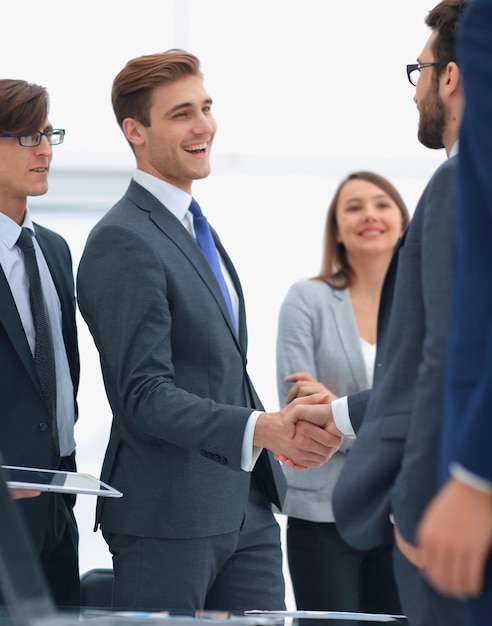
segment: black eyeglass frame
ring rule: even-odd
[[[419,73],[423,68],[430,67],[446,67],[448,64],[448,62],[428,62],[426,63],[407,64],[406,68],[407,76],[409,81],[412,86],[417,86],[417,82],[413,82],[411,79],[411,74],[418,69]]]
[[[21,147],[35,147],[39,145],[43,136],[47,138],[50,145],[59,145],[63,143],[65,134],[65,129],[53,129],[48,131],[38,131],[38,133],[28,136],[21,136],[10,133],[0,134],[0,138],[17,138]],[[53,136],[58,140],[52,142]],[[33,138],[36,138],[36,142],[33,144]],[[26,139],[30,142],[25,143]]]

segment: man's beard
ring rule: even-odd
[[[436,88],[428,95],[426,99],[420,102],[419,107],[420,116],[418,134],[419,141],[425,146],[431,149],[439,149],[444,148],[443,138],[447,120],[447,113],[442,99],[439,95]]]

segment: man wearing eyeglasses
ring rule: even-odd
[[[344,539],[358,549],[375,549],[395,541],[394,566],[403,609],[411,626],[458,626],[463,623],[459,602],[438,594],[426,581],[420,573],[420,554],[416,547],[416,529],[423,511],[437,489],[439,440],[447,337],[450,319],[455,229],[455,184],[459,128],[463,104],[459,68],[456,61],[456,34],[467,0],[442,0],[425,18],[431,33],[416,63],[407,67],[408,78],[415,87],[414,99],[419,113],[418,140],[431,149],[445,149],[448,159],[437,170],[423,192],[412,219],[395,252],[384,283],[378,319],[378,342],[373,389],[333,401],[332,406],[335,422],[344,435],[356,438],[335,488],[333,505],[337,526]]]
[[[490,280],[492,257],[490,234],[492,223],[492,141],[490,122],[492,115],[492,4],[489,0],[473,0],[466,12],[460,31],[458,46],[466,104],[460,134],[458,229],[455,288],[446,380],[441,457],[442,488],[429,506],[420,524],[418,538],[425,559],[424,574],[443,593],[456,595],[463,598],[468,626],[490,626],[492,618],[492,424],[490,407],[492,394],[492,288]]]
[[[49,97],[45,88],[22,80],[1,79],[0,84],[0,408],[0,444],[5,464],[75,471],[74,423],[76,416],[76,397],[79,375],[79,361],[75,320],[75,304],[71,254],[65,241],[57,234],[33,222],[27,203],[27,197],[46,194],[53,146],[63,142],[65,130],[53,129],[48,120]],[[45,493],[34,497],[22,497],[21,491],[11,491],[25,518],[31,537],[56,603],[60,606],[79,606],[78,533],[73,510],[74,500],[72,496]]]

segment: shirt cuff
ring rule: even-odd
[[[356,435],[350,420],[347,395],[331,402],[331,406],[335,425],[342,434],[349,439],[356,439]]]
[[[452,463],[450,466],[450,474],[459,481],[473,488],[486,493],[492,493],[492,482],[470,471],[457,463]]]
[[[253,411],[248,419],[244,433],[243,439],[241,461],[241,470],[249,472],[253,470],[257,460],[262,451],[263,447],[254,447],[253,444],[254,433],[257,421],[262,411]]]

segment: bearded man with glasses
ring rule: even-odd
[[[371,550],[393,544],[394,569],[403,610],[411,626],[460,626],[463,622],[461,607],[457,601],[436,592],[422,575],[422,556],[417,546],[416,532],[422,514],[438,487],[438,464],[444,381],[453,284],[456,198],[455,187],[459,130],[463,107],[460,74],[456,53],[456,34],[468,0],[442,0],[428,13],[425,23],[432,31],[414,65],[407,67],[407,74],[415,89],[413,98],[419,113],[418,138],[423,145],[432,149],[445,149],[448,158],[436,171],[423,192],[409,225],[395,251],[386,276],[380,300],[377,335],[378,340],[373,388],[335,400],[331,405],[336,425],[344,435],[356,438],[335,487],[333,499],[334,515],[339,532],[348,543],[361,550]]]
[[[52,128],[48,120],[49,98],[45,88],[22,80],[1,79],[0,84],[0,417],[0,445],[5,464],[75,471],[74,422],[76,418],[76,395],[79,378],[79,359],[76,334],[74,286],[71,255],[67,243],[60,235],[33,222],[27,203],[27,197],[43,195],[48,191],[48,177],[52,156],[52,146],[63,143],[65,130]],[[11,490],[22,512],[54,599],[59,606],[79,606],[78,532],[73,510],[75,497],[68,495]]]

